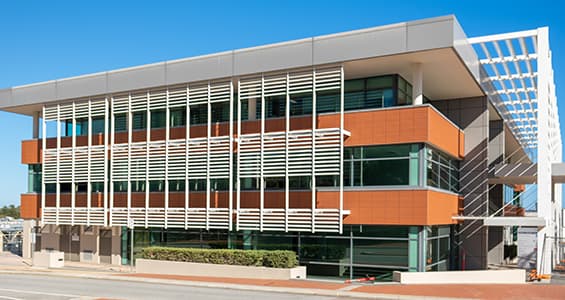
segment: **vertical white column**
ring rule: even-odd
[[[61,141],[61,131],[60,108],[60,104],[57,104],[57,122],[56,120],[57,128],[57,148],[56,163],[57,167],[56,178],[56,224],[59,225],[59,221],[60,199],[60,163]]]
[[[145,146],[146,152],[146,165],[145,188],[145,228],[149,227],[148,221],[149,215],[150,187],[150,183],[149,179],[150,173],[149,167],[150,167],[149,161],[151,158],[149,154],[150,150],[151,132],[151,114],[150,103],[151,105],[150,97],[150,93],[148,89],[146,96],[147,105],[146,114],[146,148]]]
[[[289,169],[288,165],[289,155],[289,143],[290,121],[290,96],[289,92],[290,88],[290,75],[287,71],[286,78],[286,91],[285,96],[286,94],[285,100],[286,98],[285,107],[285,232],[288,232],[289,210],[289,174],[288,169]]]
[[[47,148],[46,147],[46,131],[47,133],[46,126],[45,113],[46,109],[44,104],[42,110],[42,135],[41,137],[42,141],[41,161],[42,171],[41,175],[42,177],[41,184],[42,188],[41,189],[41,222],[43,222],[45,213],[45,198],[46,194],[45,173],[45,153]]]
[[[412,66],[412,74],[413,79],[412,86],[412,90],[413,104],[415,105],[419,105],[423,104],[423,68],[421,63],[414,63]]]
[[[207,138],[206,143],[207,147],[206,164],[206,229],[209,230],[210,204],[210,188],[211,190],[210,181],[210,149],[211,127],[211,102],[210,104],[211,96],[211,91],[210,82],[208,82],[207,108]]]
[[[104,195],[103,203],[104,209],[103,208],[104,215],[103,220],[104,226],[108,226],[108,184],[109,180],[108,179],[109,171],[108,140],[109,104],[109,100],[107,96],[104,101],[105,101],[104,120],[104,148],[103,146],[104,152],[104,191],[103,189]]]
[[[110,116],[111,120],[110,139],[110,161],[113,161],[114,148],[115,132],[115,122],[114,103],[114,99],[112,95],[111,100],[111,107],[112,107]],[[109,226],[113,226],[113,219],[114,197],[114,182],[112,174],[113,170],[110,163],[109,187],[110,191],[109,212],[110,217],[108,222]],[[108,173],[108,168],[106,168],[106,169]],[[108,152],[108,149],[105,151]]]
[[[233,134],[233,103],[234,105],[233,99],[234,89],[232,80],[230,80],[230,98],[229,103],[230,107],[229,114],[230,112],[229,121],[229,180],[229,189],[228,187],[229,193],[229,210],[228,217],[229,215],[228,223],[228,227],[230,232],[233,228],[233,169],[233,141],[234,143]]]
[[[262,73],[261,78],[261,114],[260,119],[261,117],[260,136],[260,231],[263,231],[263,225],[264,203],[264,192],[265,188],[264,167],[264,146],[265,124],[265,108],[264,85],[264,76]]]
[[[189,192],[189,150],[190,128],[190,89],[187,84],[186,93],[187,91],[186,106],[186,113],[185,126],[186,130],[185,143],[185,225],[185,229],[188,229],[188,214],[190,205],[189,200],[190,193]]]
[[[39,111],[35,111],[34,113],[33,111],[33,125],[32,138],[34,139],[38,139],[39,137],[39,123],[40,113]]]
[[[88,129],[87,133],[88,141],[88,149],[87,156],[88,154],[87,181],[87,226],[90,226],[91,212],[91,202],[92,198],[91,183],[91,169],[92,165],[91,164],[92,142],[92,119],[91,108],[92,110],[91,103],[91,98],[88,101]],[[74,190],[74,185],[73,188]]]
[[[237,154],[236,165],[237,163],[236,170],[237,173],[236,180],[236,230],[239,231],[240,208],[241,192],[241,181],[240,162],[241,144],[242,140],[241,123],[241,86],[240,79],[238,79],[238,86],[237,109]]]
[[[316,119],[316,107],[317,103],[316,82],[317,81],[316,74],[316,69],[313,69],[312,78],[312,84],[313,82],[312,91],[312,133],[311,138],[312,148],[311,146],[312,152],[311,189],[311,226],[312,232],[315,232],[315,228],[316,194],[316,134],[316,128],[317,124]]]
[[[552,193],[551,162],[549,128],[549,99],[550,73],[551,75],[548,27],[538,29],[537,35],[538,65],[538,78],[537,82],[538,102],[538,129],[537,142],[538,146],[537,151],[537,209],[538,217],[543,217],[546,221],[546,226],[538,231],[537,250],[537,269],[539,274],[550,274],[552,270],[551,248],[552,242],[548,237],[553,236],[553,227],[552,220],[553,216],[552,205]]]
[[[344,160],[344,70],[343,65],[341,66],[340,75],[341,80],[340,85],[340,164],[339,171],[340,169],[339,180],[339,233],[342,234],[343,232],[343,212],[344,180],[343,168]]]
[[[75,116],[76,109],[76,105],[73,100],[72,107],[72,128],[71,132],[72,144],[72,157],[71,172],[72,170],[71,179],[71,224],[74,225],[75,214],[76,200],[76,181],[75,177],[76,151],[76,114]]]
[[[165,222],[165,228],[169,227],[168,226],[168,219],[169,197],[169,181],[168,177],[169,165],[169,151],[170,129],[170,120],[169,97],[169,90],[167,87],[166,94],[166,106],[165,108],[166,112],[165,129],[166,127],[165,138],[165,180],[164,184],[165,196],[164,207],[165,219],[164,224]]]
[[[132,166],[131,162],[132,140],[132,132],[133,128],[132,123],[133,121],[131,100],[131,92],[128,95],[128,115],[127,113],[128,119],[128,161],[127,192],[127,222],[129,222],[131,215],[131,201],[132,196],[131,192],[132,188],[131,183],[131,168]]]

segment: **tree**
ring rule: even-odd
[[[20,206],[14,206],[13,204],[11,205],[5,206],[0,208],[0,217],[4,217],[8,216],[11,217],[16,218],[16,219],[20,217]]]

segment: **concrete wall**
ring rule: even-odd
[[[464,197],[464,216],[486,216],[488,212],[488,175],[489,115],[486,97],[468,98],[433,101],[432,103],[435,107],[463,130],[465,135],[465,158],[460,164],[460,192]],[[488,232],[480,221],[465,221],[459,228],[456,236],[461,242],[462,257],[460,261],[465,261],[464,269],[483,269],[487,268],[488,248]]]
[[[41,249],[47,249],[60,250],[60,234],[61,232],[59,226],[53,225],[45,225],[41,230]]]
[[[232,278],[274,279],[286,280],[291,279],[306,279],[306,267],[302,266],[287,269],[279,268],[272,268],[248,266],[242,266],[198,263],[168,261],[141,259],[136,259],[136,273],[165,274],[174,275],[197,276],[216,276]]]
[[[80,262],[96,263],[100,263],[98,252],[99,242],[99,230],[98,226],[91,226],[89,227],[85,226],[81,226],[80,233]]]
[[[493,121],[489,121],[489,134],[488,155],[489,169],[493,169],[496,165],[504,162],[505,146],[505,140],[504,121],[500,120],[495,120]],[[488,264],[501,264],[504,260],[504,227],[488,227],[488,228]],[[503,185],[499,184],[492,187],[489,192],[489,216],[500,210],[504,204],[504,189]]]
[[[23,225],[23,229],[22,236],[23,234],[22,249],[22,258],[27,259],[31,258],[32,257],[32,253],[35,249],[32,249],[32,242],[33,244],[32,237],[33,239],[32,232],[35,225],[35,220],[24,220]]]
[[[393,280],[402,284],[525,284],[526,276],[525,270],[490,270],[486,271],[458,271],[436,272],[394,272],[393,276]]]
[[[121,260],[121,228],[119,227],[112,227],[112,240],[111,259],[111,263],[114,265],[121,265],[122,261]]]

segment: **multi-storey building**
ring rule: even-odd
[[[0,90],[0,109],[33,116],[33,139],[22,142],[22,163],[29,165],[29,191],[22,195],[21,202],[28,240],[24,255],[30,255],[31,247],[64,251],[67,259],[117,264],[128,263],[131,234],[127,226],[135,227],[135,251],[149,244],[190,247],[295,250],[311,276],[351,277],[368,273],[387,274],[394,270],[423,271],[457,269],[478,269],[503,261],[503,226],[543,224],[539,236],[553,236],[560,217],[552,212],[561,207],[560,189],[551,194],[551,163],[561,162],[561,142],[549,53],[547,28],[503,35],[468,39],[454,17],[448,16],[172,61]],[[504,196],[510,188],[523,193],[536,182],[538,218],[521,219],[500,216],[514,200]]]

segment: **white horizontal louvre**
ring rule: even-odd
[[[66,225],[85,225],[87,224],[101,226],[105,226],[104,221],[104,208],[94,208],[78,207],[74,208],[70,207],[60,207],[59,209],[52,207],[47,207],[43,209],[44,211],[44,217],[42,221],[43,224]],[[56,221],[56,217],[57,211],[59,216],[59,222]]]
[[[312,217],[311,209],[289,209],[288,214],[288,231],[312,231],[313,227],[312,226]]]
[[[88,116],[89,107],[88,100],[85,100],[81,101],[75,101],[75,118],[78,119],[87,118]]]
[[[307,93],[311,93],[313,89],[313,76],[312,71],[304,71],[302,72],[293,72],[289,73],[289,94]]]
[[[239,160],[240,164],[238,172],[240,178],[257,177],[260,175],[260,153],[261,149],[260,144],[260,134],[245,134],[240,137],[239,142],[239,152],[240,158]]]
[[[158,89],[156,90],[151,90],[149,93],[149,107],[151,110],[156,109],[162,109],[166,108],[167,96],[167,90],[165,89]]]
[[[238,222],[239,230],[259,230],[260,228],[260,209],[239,209],[237,213],[238,215]]]
[[[132,112],[139,111],[143,111],[147,110],[148,101],[147,96],[148,93],[144,91],[140,91],[142,92],[131,93],[131,108],[130,108]]]
[[[57,120],[57,105],[46,105],[44,110],[43,119],[46,121],[53,121]]]
[[[58,149],[55,148],[51,149],[46,149],[43,151],[44,155],[43,166],[43,173],[45,183],[56,183],[57,181],[57,150]]]
[[[307,176],[312,174],[312,137],[311,130],[300,130],[298,131],[293,131],[289,132],[288,151],[288,172],[290,176]]]
[[[329,232],[340,232],[340,213],[339,209],[315,209],[315,219],[314,226],[316,232],[320,231]]]
[[[287,79],[286,73],[284,74],[280,74],[269,76],[264,77],[264,97],[277,96],[286,95],[286,91]]]
[[[101,182],[105,181],[105,173],[104,169],[105,163],[105,157],[104,153],[105,147],[104,145],[100,145],[96,146],[90,146],[90,182]]]
[[[259,77],[252,77],[254,78],[249,78],[241,79],[239,83],[240,84],[239,91],[239,99],[242,100],[252,99],[261,97],[261,78]]]
[[[189,96],[188,101],[189,105],[207,104],[208,102],[208,85],[206,84],[198,84],[196,85],[189,85]]]
[[[129,167],[128,162],[128,148],[127,144],[117,144],[113,146],[112,150],[111,171],[111,175],[112,181],[128,181],[128,171]]]
[[[180,140],[171,140],[169,143],[168,157],[167,161],[168,167],[168,178],[171,180],[184,180],[186,175],[186,143],[184,139]]]
[[[136,227],[146,227],[145,219],[147,214],[147,225],[150,227],[164,227],[165,216],[167,219],[167,227],[176,228],[185,228],[185,221],[187,220],[187,228],[206,228],[206,208],[190,208],[186,210],[183,208],[169,208],[166,212],[164,208],[130,208],[130,218],[132,218]],[[228,221],[230,214],[228,208],[210,208],[208,213],[209,215],[209,228],[214,229],[227,229],[229,225]],[[112,223],[117,226],[127,226],[128,208],[112,208]],[[185,213],[186,211],[187,219],[185,219]],[[49,217],[49,211],[46,211]],[[55,220],[53,215],[53,222]]]
[[[322,91],[340,89],[341,83],[341,68],[333,67],[334,68],[320,69],[316,69],[315,77],[315,81],[316,91]]]
[[[94,99],[90,99],[90,115],[95,118],[102,117],[105,115],[106,107],[106,99],[104,98],[98,98]]]
[[[73,116],[73,103],[71,102],[67,103],[61,103],[60,105],[59,118],[62,122],[66,120],[72,120]]]
[[[266,133],[264,136],[263,155],[263,172],[265,176],[285,176],[285,139],[286,135],[285,132],[274,132],[270,133]]]
[[[128,166],[130,171],[130,180],[141,180],[145,181],[146,177],[146,170],[147,166],[146,164],[147,158],[146,153],[147,155],[147,146],[146,142],[137,142],[131,144],[130,157],[131,155],[131,165]]]
[[[209,208],[208,211],[208,228],[213,229],[227,229],[229,228],[229,224],[230,212],[228,208]]]
[[[229,102],[230,100],[230,93],[231,89],[230,84],[229,82],[223,82],[219,83],[211,83],[210,86],[210,101],[211,103],[220,102]],[[191,96],[192,94],[192,89],[191,91]]]
[[[340,138],[341,136],[339,128],[331,128],[329,129],[317,129],[316,134],[315,161],[316,175],[340,175]]]
[[[88,182],[88,161],[89,163],[88,154],[88,150],[89,152],[88,146],[83,146],[74,148],[75,154],[75,159],[74,163],[75,167],[75,182]]]
[[[285,209],[263,209],[263,231],[285,231]]]
[[[202,179],[206,178],[206,174],[207,172],[206,168],[207,154],[207,145],[206,138],[195,138],[193,139],[189,139],[188,162],[188,175],[189,179]]]
[[[73,162],[72,158],[73,158],[73,148],[60,148],[58,152],[59,154],[59,183],[72,183],[72,177],[73,171],[72,166]]]
[[[209,164],[210,172],[210,178],[229,178],[229,161],[230,155],[229,141],[229,137],[225,136],[220,137],[210,137],[210,160]]]
[[[170,108],[182,107],[186,106],[188,102],[187,95],[187,88],[185,84],[181,86],[169,87],[168,91],[169,93],[169,97],[168,104]]]
[[[112,100],[112,110],[114,114],[119,114],[128,112],[128,108],[129,94],[120,94],[118,95],[113,95]]]
[[[148,143],[149,147],[149,163],[148,161],[149,169],[148,176],[149,180],[165,180],[165,166],[166,162],[165,141],[155,141]]]

